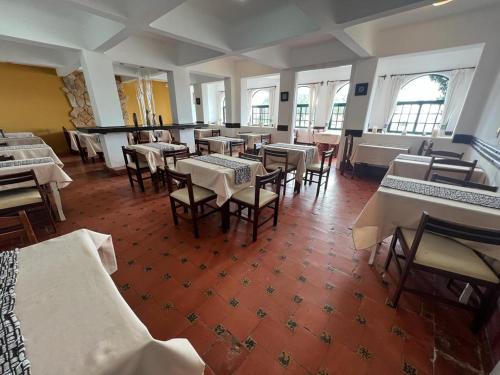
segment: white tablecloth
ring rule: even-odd
[[[160,149],[153,147],[149,146],[146,144],[140,144],[136,145],[129,145],[129,148],[135,149],[139,154],[143,155],[148,164],[149,167],[152,173],[156,173],[158,166],[163,167],[164,165],[164,160]],[[176,150],[181,150],[187,148],[183,145],[170,144],[162,142],[158,142],[154,145],[164,145],[172,148]]]
[[[4,133],[6,138],[19,138],[34,137],[34,134],[31,132],[6,132],[8,133]]]
[[[111,236],[82,229],[60,237],[21,249],[19,253],[19,270],[16,288],[16,300],[15,313],[20,322],[27,354],[33,374],[110,375],[164,375],[204,374],[204,363],[186,339],[175,339],[164,342],[153,339],[145,327],[122,298],[109,275],[117,269]]]
[[[34,136],[30,136],[28,137],[4,138],[0,138],[0,143],[6,143],[8,146],[23,145],[44,144],[45,142],[39,137]]]
[[[389,166],[392,161],[400,154],[405,154],[409,153],[409,148],[401,146],[387,146],[368,144],[362,143],[357,146],[351,158],[351,162],[354,166],[355,163],[364,163],[372,165],[381,166]]]
[[[59,189],[64,188],[70,184],[73,180],[56,164],[53,162],[44,162],[44,163],[2,167],[0,169],[0,175],[4,175],[24,172],[33,169],[40,185],[47,185],[49,186],[53,202],[55,205],[58,212],[59,220],[64,221],[65,217],[63,212],[61,198],[60,199]],[[0,190],[6,190],[6,186],[0,186]]]
[[[176,170],[181,173],[190,173],[193,183],[200,186],[214,191],[217,195],[217,204],[221,206],[235,193],[246,187],[251,186],[255,183],[255,179],[257,175],[265,175],[266,173],[263,164],[259,162],[236,158],[220,154],[214,154],[212,155],[250,165],[252,178],[249,183],[235,185],[235,171],[230,168],[205,162],[191,158],[192,159],[184,159],[177,162]]]
[[[288,158],[289,164],[296,165],[296,173],[295,178],[298,183],[301,183],[304,174],[308,165],[312,163],[317,163],[319,160],[319,155],[318,148],[314,146],[301,145],[281,143],[275,143],[277,144],[264,145],[260,153],[263,157],[265,149],[269,149],[275,151],[288,151]],[[283,163],[283,159],[279,159],[274,160],[271,156],[267,161],[268,164],[275,162]],[[307,160],[307,154],[306,150],[310,149],[314,150],[311,160]]]
[[[263,134],[264,135],[268,135],[270,134],[265,134],[247,133],[241,133],[243,134],[239,134],[239,137],[247,142],[247,147],[250,151],[251,150],[253,149],[255,144],[257,143],[261,143]]]
[[[194,135],[195,139],[198,139],[206,137],[211,137],[212,135],[212,129],[194,129]]]
[[[0,154],[8,156],[13,155],[15,160],[26,159],[48,157],[52,158],[56,164],[62,168],[64,165],[55,153],[51,147],[45,144],[41,144],[39,145],[24,145],[12,146],[0,147]]]
[[[387,175],[392,175],[416,179],[423,180],[428,169],[432,157],[424,156],[403,154],[399,156],[393,161],[391,163]],[[436,171],[430,172],[450,177],[462,179],[464,175],[463,172],[469,169],[468,168],[457,166],[443,165],[442,167],[447,169],[447,171]],[[480,168],[475,168],[472,177],[470,181],[485,184],[487,178],[486,173]],[[435,162],[434,166],[439,166],[439,164]],[[458,173],[452,171],[462,172]]]
[[[316,143],[320,143],[324,144],[335,145],[339,144],[341,136],[341,133],[323,132],[313,133],[313,141]]]
[[[86,148],[88,157],[91,158],[96,157],[98,152],[102,152],[102,147],[100,143],[100,139],[98,134],[90,134],[79,132],[78,131],[78,136],[82,147]]]
[[[500,229],[500,210],[446,199],[398,190],[381,186],[374,194],[365,206],[353,225],[352,231],[355,248],[360,249],[366,249],[376,245],[384,239],[392,235],[397,227],[416,229],[424,211],[431,215],[442,219],[479,227]],[[500,248],[492,246],[476,247],[475,248],[496,259],[500,259]],[[396,179],[406,181],[414,181],[421,184],[450,187],[449,185],[392,176]],[[452,186],[456,189],[500,197],[499,193],[494,193]]]
[[[241,139],[237,138],[233,138],[221,136],[219,136],[215,137],[201,138],[201,140],[209,141],[210,145],[210,148],[211,152],[217,153],[224,154],[229,152],[230,144],[231,140],[233,142],[241,142]]]

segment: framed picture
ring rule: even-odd
[[[287,102],[289,99],[289,92],[281,92],[280,95],[280,100],[283,102]]]
[[[201,105],[201,99],[200,98],[196,98],[196,105]]]
[[[368,87],[368,83],[360,83],[355,85],[355,96],[363,96],[367,95]]]

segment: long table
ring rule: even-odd
[[[24,159],[39,158],[44,157],[48,157],[52,158],[55,163],[62,168],[64,165],[62,162],[49,145],[45,144],[36,144],[34,145],[27,145],[5,146],[0,146],[0,154],[7,156],[13,156],[15,160]]]
[[[154,143],[149,143],[133,145],[129,145],[128,147],[134,149],[138,153],[144,156],[152,173],[156,173],[158,167],[164,167],[164,161],[162,153],[163,150],[181,150],[186,149],[186,146],[161,142],[156,142]]]
[[[120,294],[109,275],[116,271],[117,267],[111,236],[82,229],[63,236],[20,249],[18,256],[18,274],[16,288],[15,314],[20,323],[28,360],[33,374],[110,375],[158,375],[163,374],[182,375],[186,374],[203,375],[204,363],[186,338],[161,341],[153,339],[147,329],[130,308]]]
[[[381,185],[365,206],[357,218],[352,228],[352,232],[355,249],[372,249],[371,264],[373,262],[377,247],[384,239],[392,235],[397,227],[416,229],[424,211],[431,215],[442,219],[464,224],[480,227],[500,229],[500,206],[496,208],[481,205],[482,202],[489,201],[500,203],[500,194],[480,190],[447,185],[438,183],[395,176],[386,176]],[[493,258],[500,260],[500,248],[496,246],[473,246],[479,251]],[[465,196],[469,201],[458,201],[451,198]],[[418,193],[404,188],[408,187],[417,188]],[[392,187],[384,186],[389,179]]]
[[[350,161],[353,166],[359,163],[363,163],[371,165],[388,167],[393,160],[400,154],[409,154],[409,148],[402,146],[390,146],[362,143],[356,146]]]
[[[45,143],[42,138],[35,136],[28,136],[26,137],[14,137],[12,138],[8,137],[4,138],[0,138],[0,144],[3,143],[7,144],[7,146],[22,145],[44,144]]]

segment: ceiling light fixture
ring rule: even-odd
[[[440,1],[433,3],[433,6],[440,6],[445,5],[452,2],[454,0],[444,0]]]

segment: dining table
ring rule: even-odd
[[[50,157],[61,169],[64,165],[62,162],[50,146],[46,144],[35,144],[33,145],[26,145],[4,146],[0,146],[0,155],[9,156],[13,156],[15,160],[24,159],[39,158],[46,157]]]
[[[156,173],[158,167],[164,167],[163,151],[176,151],[186,149],[188,148],[184,145],[181,145],[162,142],[151,142],[142,144],[130,145],[128,147],[135,150],[138,154],[142,155],[147,162],[150,169],[151,173]]]
[[[6,144],[7,146],[22,145],[44,144],[45,143],[42,138],[35,136],[28,136],[24,137],[0,137],[0,144]]]
[[[370,144],[366,143],[362,143],[356,146],[350,160],[352,165],[361,164],[365,164],[385,167],[389,167],[390,163],[400,154],[407,154],[410,152],[410,148],[405,146],[385,145]]]
[[[314,133],[313,134],[313,142],[316,143],[332,145],[338,145],[340,142],[341,136],[341,132],[316,132]]]
[[[56,207],[59,221],[63,221],[66,220],[63,210],[62,203],[59,190],[68,186],[73,181],[63,170],[60,166],[56,164],[52,158],[48,157],[44,157],[40,158],[36,158],[16,160],[0,161],[0,176],[23,172],[33,170],[40,185],[46,185],[49,190],[52,202]],[[9,189],[9,187],[4,185],[0,187],[0,191],[4,191]]]
[[[212,136],[212,129],[194,129],[194,137],[195,139],[199,139]]]
[[[354,245],[357,250],[370,249],[372,254],[368,263],[373,264],[376,252],[383,240],[393,235],[397,227],[416,229],[424,211],[430,215],[445,220],[478,227],[500,229],[500,193],[462,187],[392,175],[386,175],[377,190],[364,207],[352,226],[352,233]],[[500,246],[482,245],[473,247],[491,258],[500,260]]]
[[[254,145],[257,144],[262,143],[262,136],[269,136],[272,134],[268,133],[264,134],[256,133],[240,133],[237,135],[247,143],[247,149],[252,150],[254,149]]]
[[[241,138],[236,138],[221,136],[215,136],[217,137],[212,137],[200,138],[200,140],[207,141],[209,142],[211,152],[223,154],[228,153],[230,150],[230,143],[233,142],[241,142]]]
[[[387,175],[391,175],[416,179],[423,180],[429,167],[432,157],[428,156],[400,154],[390,163]],[[450,165],[442,165],[441,169],[434,172],[448,177],[463,179],[464,174],[470,169],[466,167]],[[484,184],[487,183],[487,175],[483,169],[479,167],[476,167],[473,172],[471,178],[472,182]],[[439,162],[437,157],[434,166],[439,168]]]
[[[0,253],[0,275],[8,275],[0,284],[0,291],[7,299],[6,292],[10,295],[8,308],[1,310],[8,313],[7,324],[12,322],[17,329],[10,331],[7,352],[0,353],[0,366],[17,366],[18,371],[27,370],[34,374],[109,375],[158,375],[163,374],[182,375],[186,374],[203,375],[205,364],[187,339],[174,339],[163,341],[154,339],[123,298],[110,276],[117,270],[117,265],[112,236],[85,229],[81,229],[52,239],[19,249]]]

